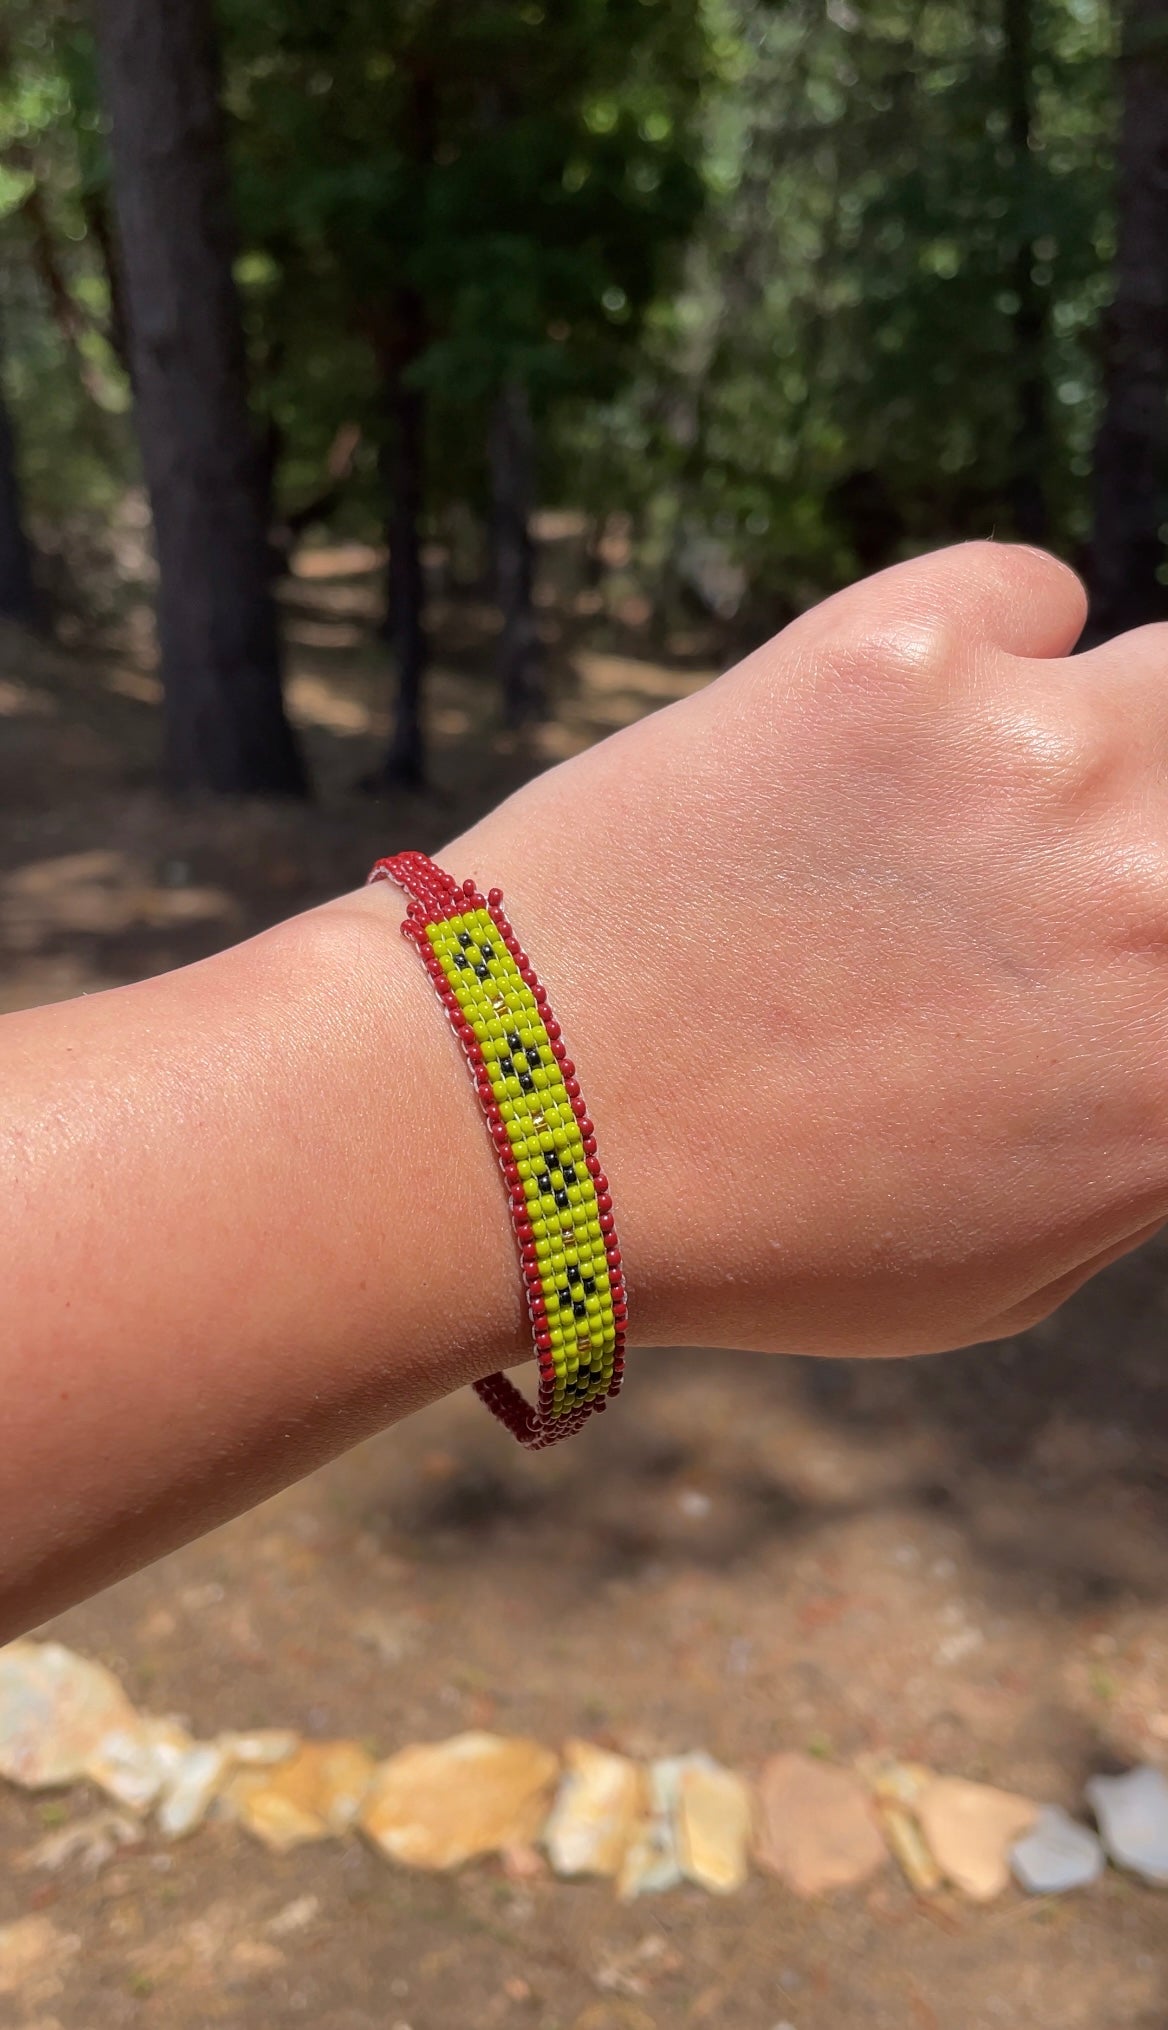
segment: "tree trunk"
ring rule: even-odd
[[[1168,615],[1168,590],[1158,576],[1166,556],[1161,532],[1168,510],[1168,0],[1129,0],[1121,64],[1122,104],[1117,200],[1118,225],[1114,296],[1104,327],[1104,413],[1094,453],[1094,526],[1088,573],[1092,598],[1090,634],[1095,640]]]
[[[531,518],[535,503],[535,441],[528,394],[520,383],[510,382],[496,395],[489,432],[492,526],[496,596],[502,616],[498,661],[506,726],[517,729],[539,715],[545,706],[543,659],[533,604],[534,548],[531,536]]]
[[[41,616],[34,581],[31,552],[24,524],[21,488],[17,464],[17,448],[9,410],[0,386],[0,617],[30,625]]]
[[[167,771],[173,787],[227,793],[304,794],[304,766],[283,709],[278,630],[269,584],[266,503],[248,406],[244,341],[232,270],[235,247],[218,93],[217,53],[210,0],[98,0],[95,17],[104,95],[111,122],[111,148],[120,258],[137,424],[153,514],[160,578],[158,619],[164,689]]]
[[[383,789],[404,786],[421,787],[426,781],[426,751],[422,715],[423,683],[429,660],[429,645],[425,623],[425,583],[422,556],[422,523],[425,499],[425,395],[409,383],[409,370],[424,348],[423,306],[413,290],[401,290],[395,301],[392,340],[382,353],[388,435],[380,459],[386,489],[388,546],[387,631],[397,668],[394,724],[388,750],[372,786]]]
[[[1010,485],[1012,518],[1016,535],[1039,544],[1048,540],[1049,520],[1044,474],[1048,439],[1046,357],[1048,292],[1035,279],[1036,268],[1033,157],[1033,63],[1032,0],[1003,0],[1004,80],[1015,189],[1020,216],[1018,241],[1014,262],[1014,294],[1017,305],[1013,319],[1015,407],[1013,472]]]

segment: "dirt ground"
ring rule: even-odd
[[[115,1669],[144,1708],[183,1715],[198,1734],[270,1723],[363,1740],[378,1752],[484,1724],[557,1742],[575,1732],[643,1756],[701,1746],[747,1772],[783,1746],[847,1758],[877,1748],[1076,1806],[1088,1773],[1168,1757],[1168,1399],[1164,1366],[1168,1252],[1161,1244],[1120,1265],[1025,1341],[943,1358],[863,1366],[672,1350],[635,1355],[623,1409],[562,1451],[528,1459],[465,1397],[441,1405],[54,1624],[52,1633]],[[507,1879],[495,1863],[440,1878],[394,1870],[357,1839],[270,1856],[234,1826],[210,1824],[173,1849],[150,1836],[94,1877],[31,1872],[21,1857],[42,1832],[94,1808],[81,1790],[46,1800],[0,1789],[0,1921],[45,1911],[71,1942],[55,1967],[0,2000],[0,2025],[27,2030],[297,2030],[854,2030],[1162,2030],[1168,2023],[1168,1902],[1120,1876],[1059,1903],[1009,1894],[989,1909],[919,1903],[890,1867],[866,1889],[808,1905],[762,1876],[725,1901],[689,1889],[622,1908],[607,1886]],[[158,695],[133,614],[121,642],[84,655],[0,639],[0,1006],[64,997],[184,962],[359,879],[377,852],[438,842],[523,774],[710,676],[719,644],[696,634],[647,648],[634,611],[604,615],[569,585],[545,608],[557,713],[527,752],[497,733],[486,673],[491,618],[468,599],[437,599],[440,666],[433,688],[434,793],[381,807],[353,791],[384,736],[386,676],[367,556],[316,558],[286,597],[295,702],[321,790],[308,810],[174,810],[154,790]]]

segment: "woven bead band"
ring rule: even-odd
[[[415,943],[463,1047],[507,1185],[540,1378],[538,1402],[532,1407],[502,1372],[474,1384],[483,1402],[523,1445],[537,1450],[577,1431],[622,1385],[627,1314],[626,1294],[608,1186],[597,1156],[595,1136],[564,1041],[543,988],[503,913],[501,889],[483,896],[470,879],[460,885],[421,853],[409,851],[377,861],[368,880],[392,880],[410,896],[401,932]]]

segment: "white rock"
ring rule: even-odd
[[[300,1745],[300,1738],[294,1730],[273,1728],[244,1732],[229,1732],[220,1734],[217,1738],[218,1744],[233,1763],[242,1768],[274,1766],[291,1758]]]
[[[625,1901],[646,1893],[661,1893],[678,1885],[683,1879],[676,1844],[675,1818],[678,1801],[678,1771],[682,1758],[662,1758],[651,1764],[647,1773],[647,1810],[626,1853],[618,1879],[619,1894]]]
[[[157,1824],[164,1837],[174,1839],[184,1837],[202,1822],[212,1801],[224,1785],[231,1768],[229,1757],[219,1743],[201,1743],[193,1746],[170,1777],[157,1813]]]
[[[0,1650],[0,1775],[30,1789],[64,1784],[82,1777],[102,1738],[117,1731],[135,1732],[138,1717],[118,1681],[100,1665],[82,1659],[60,1644],[19,1641]]]
[[[1105,1867],[1105,1857],[1099,1841],[1089,1828],[1073,1820],[1060,1806],[1049,1806],[1041,1811],[1032,1828],[1011,1850],[1011,1867],[1015,1878],[1024,1889],[1033,1894],[1058,1894],[1089,1885],[1101,1876]]]
[[[266,1928],[270,1935],[277,1938],[291,1935],[307,1927],[319,1916],[322,1907],[320,1899],[316,1895],[309,1893],[291,1901],[272,1917]]]
[[[1111,1859],[1153,1885],[1168,1886],[1168,1781],[1159,1769],[1146,1764],[1117,1777],[1096,1776],[1086,1783],[1086,1796],[1096,1816],[1103,1843]]]
[[[135,1715],[134,1724],[116,1728],[103,1735],[85,1765],[85,1775],[117,1803],[141,1814],[154,1804],[195,1744],[177,1721]]]

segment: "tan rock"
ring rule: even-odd
[[[63,1983],[61,1975],[68,1961],[79,1952],[81,1941],[76,1934],[64,1933],[48,1918],[42,1915],[30,1915],[0,1927],[0,1996],[18,1996],[27,2004],[38,2005],[60,1993]]]
[[[377,1769],[373,1760],[356,1742],[343,1741],[303,1743],[293,1756],[273,1767],[243,1770],[231,1779],[223,1795],[228,1810],[270,1849],[283,1852],[303,1843],[342,1833],[355,1823]]]
[[[943,1878],[940,1868],[931,1852],[915,1819],[903,1806],[891,1801],[877,1800],[876,1810],[885,1839],[911,1888],[922,1896],[935,1895],[942,1885]]]
[[[871,1776],[872,1790],[878,1818],[887,1843],[911,1887],[920,1895],[933,1896],[942,1887],[943,1877],[939,1866],[925,1841],[915,1817],[916,1804],[925,1787],[934,1780],[932,1772],[921,1765],[893,1763],[880,1766]]]
[[[628,1849],[648,1804],[645,1771],[634,1761],[581,1740],[571,1740],[565,1747],[566,1771],[543,1836],[552,1867],[561,1876],[595,1875],[614,1876],[621,1868]]]
[[[654,2019],[636,2004],[618,2001],[605,2001],[590,2005],[573,2023],[570,2030],[655,2030]]]
[[[443,1742],[411,1746],[379,1765],[360,1822],[369,1839],[388,1857],[411,1866],[433,1869],[452,1868],[475,1856],[534,1843],[542,1830],[559,1764],[557,1756],[530,1739],[500,1737],[484,1732],[468,1732]]]
[[[675,1759],[676,1785],[675,1832],[677,1861],[684,1877],[717,1894],[728,1894],[742,1886],[748,1875],[747,1853],[751,1821],[750,1795],[742,1779],[701,1752]]]
[[[75,1655],[62,1644],[18,1641],[0,1650],[0,1776],[31,1789],[73,1782],[85,1774],[87,1763],[104,1737],[119,1730],[136,1734],[139,1718],[117,1679],[101,1666]]]
[[[784,1880],[797,1894],[810,1897],[865,1881],[888,1857],[870,1799],[860,1781],[850,1772],[798,1753],[784,1753],[770,1759],[762,1770],[756,1792],[757,1816],[754,1854],[760,1866]]]
[[[516,1884],[523,1884],[546,1877],[548,1871],[548,1864],[543,1853],[535,1846],[529,1843],[503,1847],[499,1850],[504,1874],[507,1880]]]
[[[916,1814],[925,1840],[946,1880],[975,1902],[990,1901],[1003,1891],[1010,1880],[1010,1851],[1014,1843],[1032,1827],[1040,1807],[1028,1798],[955,1777],[936,1777],[924,1787],[916,1801]]]

